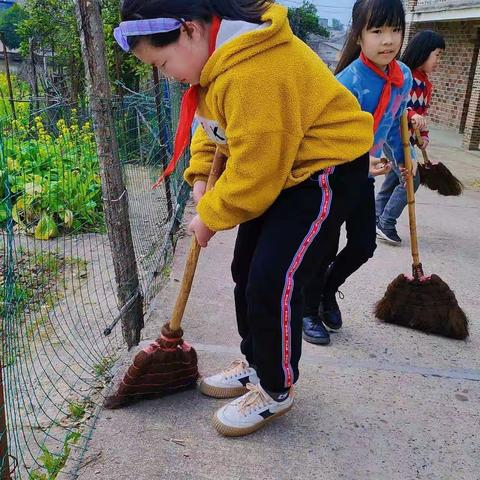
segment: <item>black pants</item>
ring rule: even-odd
[[[318,266],[334,248],[338,239],[340,227],[345,220],[349,209],[347,192],[351,184],[359,181],[361,171],[348,163],[335,168],[322,171],[297,186],[284,190],[270,208],[260,217],[240,225],[235,247],[232,271],[235,287],[235,300],[238,329],[242,338],[241,349],[248,362],[255,365],[263,387],[277,393],[291,386],[298,378],[298,363],[301,355],[302,331],[302,318],[304,306],[303,290],[314,274]]]
[[[345,281],[351,275],[372,257],[376,248],[376,230],[374,184],[373,178],[368,177],[369,164],[368,160],[358,161],[355,166],[361,173],[361,181],[351,184],[348,194],[350,207],[346,220],[347,244],[337,256],[339,240],[338,235],[336,243],[326,258],[319,258],[318,269],[305,290],[305,306],[304,315],[317,315],[319,308],[322,294],[331,297]]]

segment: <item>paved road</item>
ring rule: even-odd
[[[316,347],[305,343],[301,366],[301,377],[296,387],[296,405],[291,412],[257,433],[240,439],[226,439],[218,435],[210,425],[212,413],[224,402],[209,399],[194,391],[154,401],[147,401],[120,411],[104,411],[99,418],[79,479],[125,480],[138,479],[236,479],[409,480],[413,479],[480,480],[480,280],[480,192],[470,187],[461,198],[444,198],[422,188],[417,197],[420,250],[426,273],[437,273],[451,286],[471,320],[471,338],[466,342],[454,341],[380,323],[372,316],[372,306],[395,276],[410,269],[407,215],[402,216],[399,232],[404,241],[400,248],[379,243],[375,258],[345,284],[341,306],[345,321],[345,328],[333,337],[329,347]],[[236,333],[229,268],[235,232],[226,232],[216,236],[207,250],[203,251],[185,321],[186,338],[198,351],[202,373],[212,373],[238,356],[238,337]],[[457,137],[447,132],[435,132],[439,139],[432,153],[446,162],[470,186],[480,177],[480,156],[460,150]],[[145,338],[154,338],[161,324],[168,319],[183,266],[188,239],[183,239],[178,248],[170,283],[159,297],[145,332]]]

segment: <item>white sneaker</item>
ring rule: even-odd
[[[259,383],[259,379],[254,368],[250,367],[247,361],[240,359],[234,361],[224,370],[218,374],[203,378],[200,384],[199,388],[202,393],[208,396],[218,398],[231,398],[240,396],[247,392],[247,384],[250,383],[254,384]]]
[[[247,384],[249,392],[225,405],[216,412],[213,419],[213,424],[217,431],[223,435],[228,436],[242,436],[254,432],[275,418],[286,413],[292,408],[293,402],[293,391],[286,393],[287,399],[278,402],[271,398],[260,385]]]

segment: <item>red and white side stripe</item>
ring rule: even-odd
[[[294,277],[295,273],[300,266],[306,252],[319,232],[325,219],[328,217],[332,200],[332,192],[329,183],[328,176],[333,173],[334,167],[329,167],[319,177],[319,185],[322,190],[322,201],[318,217],[314,221],[296,253],[291,264],[286,273],[285,284],[282,296],[281,314],[282,342],[282,365],[285,376],[285,387],[290,387],[293,383],[293,370],[291,366],[291,309],[290,304],[294,286]]]

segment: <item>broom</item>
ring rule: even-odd
[[[183,331],[180,326],[192,284],[195,271],[201,248],[193,234],[183,277],[170,322],[166,323],[162,328],[160,336],[137,354],[114,394],[106,398],[104,407],[110,409],[116,409],[143,399],[157,397],[194,387],[199,376],[197,361],[197,355],[194,349],[183,340]],[[227,158],[217,150],[212,165],[206,188],[210,190],[222,173]]]
[[[419,161],[418,165],[420,176],[420,180],[421,184],[426,186],[432,190],[438,191],[439,194],[446,196],[459,196],[463,191],[464,186],[460,180],[456,178],[446,166],[442,163],[433,163],[430,161],[426,150],[421,149],[424,161],[422,165]],[[415,135],[419,146],[423,147],[423,139],[417,127],[415,129]]]
[[[401,124],[401,130],[406,169],[409,173],[406,181],[410,229],[411,249],[413,261],[413,279],[403,274],[399,275],[388,287],[384,296],[375,306],[375,316],[383,321],[423,331],[457,339],[465,339],[468,335],[468,321],[464,312],[459,306],[454,294],[447,284],[438,276],[434,274],[428,277],[424,275],[422,265],[419,258],[416,227],[414,190],[407,115],[403,114]]]

